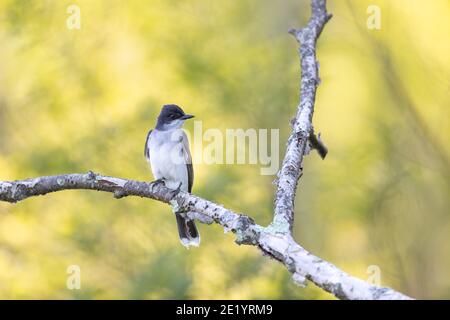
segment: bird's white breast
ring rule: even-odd
[[[165,179],[166,186],[175,190],[182,182],[181,190],[188,191],[188,174],[186,164],[186,157],[184,156],[183,137],[183,132],[180,130],[175,130],[161,131],[154,129],[150,135],[147,146],[149,149],[151,170],[156,179]]]

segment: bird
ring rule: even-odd
[[[190,154],[189,143],[185,132],[181,129],[185,121],[194,117],[193,115],[187,114],[177,105],[172,104],[166,104],[162,108],[156,122],[155,128],[148,132],[145,145],[144,154],[151,168],[152,173],[157,183],[164,183],[166,187],[173,189],[175,193],[182,191],[191,193],[193,184],[194,176],[191,153]],[[178,209],[174,209],[180,241],[187,248],[194,246],[198,247],[200,243],[200,236],[194,220],[189,217],[185,211]]]

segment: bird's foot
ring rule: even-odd
[[[171,196],[173,199],[176,195],[177,196],[181,189],[182,183],[183,182],[180,182],[177,188],[170,191]]]
[[[151,182],[152,189],[152,191],[154,187],[161,184],[165,186],[165,179],[163,178],[159,179],[158,179]]]
[[[178,195],[179,191],[180,193],[182,183],[180,181],[180,183],[177,188],[178,189],[170,189],[169,194],[170,194],[170,198],[171,200],[169,202],[172,208],[173,213],[178,214],[185,211],[179,206],[177,199],[174,198]]]
[[[161,179],[154,180],[153,183],[156,184],[162,184],[160,183],[165,184],[165,179],[163,178],[159,178]]]

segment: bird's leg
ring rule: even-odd
[[[151,183],[156,184],[161,184],[161,183],[165,184],[165,179],[164,178],[160,178],[160,179],[155,180]]]
[[[160,179],[155,180],[151,182],[152,187],[152,191],[154,187],[161,184],[165,186],[165,180],[164,178],[160,178]]]
[[[175,198],[180,191],[181,189],[182,182],[180,182],[177,188],[178,189],[171,189],[169,192],[170,196],[171,194],[171,199],[169,202],[172,208],[173,213],[178,214],[183,214],[184,217],[184,211],[182,207],[181,209],[176,199]]]
[[[173,198],[180,192],[182,184],[182,183],[181,181],[176,189],[172,189],[170,192],[170,194],[172,195],[172,199]]]

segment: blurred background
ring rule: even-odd
[[[175,102],[204,122],[202,128],[280,128],[280,160],[290,131],[289,120],[295,113],[299,95],[299,64],[296,41],[286,30],[304,25],[309,17],[309,1],[219,1],[206,0],[136,1],[102,0],[54,1],[2,0],[0,4],[0,181],[91,170],[104,174],[140,180],[153,179],[142,153],[146,136],[163,104]],[[314,125],[330,149],[324,162],[315,153],[306,158],[296,201],[295,238],[307,249],[361,279],[369,278],[368,267],[379,266],[382,283],[417,298],[450,298],[450,151],[449,146],[450,58],[450,2],[446,0],[351,1],[328,1],[333,19],[327,24],[317,45],[322,83],[318,90]],[[334,298],[312,284],[302,289],[293,284],[289,273],[278,263],[261,256],[257,248],[235,245],[234,236],[216,225],[200,225],[201,248],[187,250],[179,243],[174,219],[168,206],[140,198],[113,199],[112,195],[88,191],[64,191],[14,204],[0,203],[0,298],[112,299],[121,298],[152,299],[162,298],[327,299]],[[261,176],[259,165],[196,165],[193,193],[251,216],[263,226],[271,221],[275,176]],[[74,3],[81,9],[81,28],[71,30],[66,27],[67,7]],[[381,30],[369,30],[366,26],[369,4],[381,8]],[[69,290],[66,285],[70,264],[81,268],[81,290]],[[186,129],[192,132],[193,124],[187,123]]]

